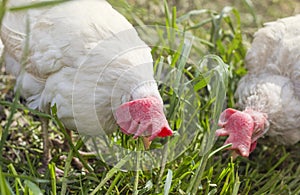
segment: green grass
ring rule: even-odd
[[[141,142],[119,132],[113,134],[107,141],[108,145],[114,143],[137,152],[124,153],[116,164],[107,164],[101,159],[93,157],[85,158],[78,153],[78,149],[85,150],[80,137],[74,142],[69,141],[73,152],[67,153],[55,145],[52,150],[53,159],[45,173],[41,175],[37,169],[41,166],[42,150],[41,127],[35,116],[50,118],[51,122],[49,138],[62,141],[66,134],[63,126],[57,117],[55,107],[52,108],[53,116],[29,109],[19,102],[18,93],[12,95],[13,79],[4,73],[3,63],[0,67],[2,74],[0,78],[0,118],[4,117],[0,122],[0,194],[6,195],[11,194],[121,194],[233,194],[300,194],[300,144],[288,147],[274,145],[267,139],[261,140],[257,148],[249,158],[238,158],[233,160],[223,144],[224,139],[215,140],[214,133],[219,114],[226,106],[235,107],[234,92],[238,81],[246,72],[243,66],[243,59],[252,36],[249,32],[261,25],[262,16],[254,3],[248,0],[234,8],[221,4],[213,7],[211,3],[204,1],[202,7],[185,8],[181,1],[174,7],[162,1],[150,1],[142,6],[130,4],[125,1],[111,1],[114,6],[134,24],[139,25],[137,29],[148,44],[152,45],[152,53],[155,60],[154,67],[161,94],[166,104],[166,114],[172,128],[176,131],[176,135],[166,143],[166,140],[155,140],[151,147],[162,150],[160,155],[148,162],[159,165],[155,168],[146,170],[141,167],[149,165],[138,160],[148,154],[143,149]],[[73,156],[78,157],[84,164],[86,172],[79,171],[70,164]],[[64,170],[64,176],[60,178],[55,177],[55,166]],[[48,1],[44,4],[38,4],[17,8],[13,10],[27,9],[32,6],[37,7],[53,4]],[[124,170],[124,165],[131,164],[136,170]],[[149,34],[158,38],[157,40],[147,39]],[[246,16],[251,16],[251,22],[244,20]],[[2,0],[1,13],[5,7]]]

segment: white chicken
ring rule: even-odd
[[[150,141],[158,136],[163,137],[173,135],[163,111],[163,103],[153,76],[153,62],[149,47],[141,40],[132,25],[108,3],[103,0],[76,0],[63,2],[57,5],[6,13],[1,29],[1,38],[5,47],[6,70],[17,77],[16,87],[27,101],[30,108],[50,113],[50,107],[56,104],[58,116],[68,130],[77,130],[84,135],[94,135],[113,132],[117,129],[117,123],[125,134],[134,134],[134,137],[143,136]],[[13,0],[8,3],[9,7],[41,2],[43,0]],[[44,153],[45,165],[49,160],[49,156],[47,132],[44,127]]]
[[[280,144],[294,144],[300,140],[300,48],[300,14],[296,16],[280,19],[278,21],[267,23],[265,27],[259,30],[255,35],[251,48],[248,52],[245,59],[248,74],[241,79],[235,94],[238,100],[238,106],[245,111],[239,111],[232,109],[227,109],[220,115],[219,125],[223,128],[216,131],[217,136],[229,136],[225,143],[232,143],[231,149],[243,156],[248,156],[251,151],[255,148],[257,139],[266,133],[270,137]]]

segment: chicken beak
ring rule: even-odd
[[[149,149],[152,142],[152,141],[149,140],[149,137],[143,137],[143,142],[145,150],[148,150]]]
[[[236,151],[232,151],[231,156],[234,161],[238,156],[240,156]]]

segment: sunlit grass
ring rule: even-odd
[[[234,107],[235,103],[233,95],[238,81],[246,72],[243,66],[243,61],[246,50],[240,14],[237,9],[230,7],[220,8],[221,11],[210,9],[200,9],[190,10],[184,14],[178,15],[176,8],[169,6],[166,2],[161,6],[166,14],[164,18],[154,22],[151,27],[144,27],[142,11],[133,12],[131,6],[123,0],[114,3],[131,22],[140,25],[139,30],[147,32],[154,30],[160,37],[158,45],[152,45],[152,53],[155,60],[154,67],[161,94],[166,104],[166,114],[172,128],[176,131],[176,135],[167,142],[163,140],[155,140],[151,148],[163,148],[161,156],[161,166],[150,170],[125,171],[121,168],[133,157],[138,158],[142,157],[137,155],[125,155],[119,162],[114,165],[107,164],[100,158],[93,157],[86,159],[79,154],[78,150],[83,148],[81,139],[73,143],[67,136],[63,126],[57,117],[55,107],[52,108],[52,116],[30,109],[19,103],[18,92],[13,99],[8,98],[9,95],[1,94],[0,106],[4,108],[6,119],[0,123],[0,194],[141,194],[275,194],[300,194],[300,188],[299,145],[293,149],[261,143],[249,159],[239,158],[233,160],[222,145],[222,140],[216,142],[214,134],[219,113],[227,106]],[[66,136],[71,146],[72,152],[66,153],[56,147],[52,150],[53,158],[45,174],[40,174],[38,169],[41,165],[42,147],[40,124],[35,118],[36,116],[49,118],[52,122],[50,137],[61,140]],[[130,137],[118,132],[113,134],[107,144],[115,143],[132,150],[143,150],[139,140],[135,140]],[[186,136],[192,126],[193,132],[191,141],[183,149],[181,153],[176,153],[173,149],[182,141],[190,139]],[[79,158],[88,172],[81,172],[72,167],[71,158],[75,156]],[[25,6],[13,9],[18,10],[54,4],[50,1],[45,3]],[[60,178],[55,177],[55,166],[64,170],[64,176]],[[244,1],[254,18],[256,13],[249,0]],[[163,70],[176,70],[175,74],[167,73]],[[6,1],[2,1],[1,13],[4,13],[4,5]],[[162,77],[170,78],[163,82],[159,82]],[[171,156],[177,156],[171,161],[167,161]],[[66,156],[65,160],[61,160],[62,155]],[[136,163],[137,168],[143,165]],[[175,39],[180,41],[175,44]],[[224,98],[227,91],[227,99]]]

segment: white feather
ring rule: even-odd
[[[246,66],[249,70],[248,74],[240,82],[236,94],[240,106],[244,108],[249,107],[267,113],[271,124],[270,129],[267,133],[269,136],[273,136],[276,141],[285,144],[292,144],[300,141],[300,65],[300,15],[282,19],[275,22],[267,23],[265,27],[259,30],[256,34],[251,47],[246,56]]]
[[[58,116],[68,129],[77,129],[82,133],[91,135],[101,133],[101,131],[110,132],[116,129],[113,113],[115,108],[123,102],[148,96],[155,96],[161,99],[155,82],[153,78],[153,62],[149,47],[141,40],[131,24],[104,0],[76,0],[41,9],[32,9],[28,11],[10,12],[5,16],[1,33],[1,37],[5,46],[7,70],[17,77],[17,83],[22,95],[28,100],[30,108],[37,108],[45,112],[49,112],[49,106],[56,104]],[[24,67],[21,67],[23,53],[27,37],[29,42],[29,55]],[[23,3],[40,2],[27,0],[16,0],[10,5],[19,5]],[[29,34],[26,36],[26,16],[30,24]]]

